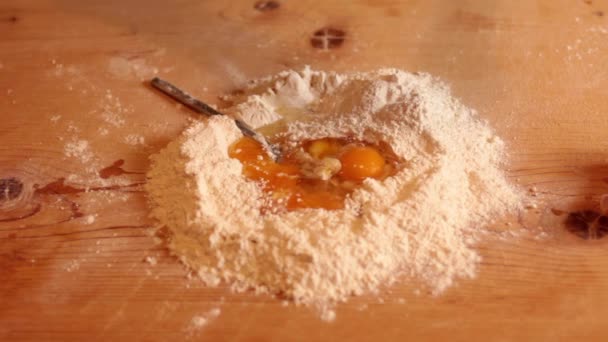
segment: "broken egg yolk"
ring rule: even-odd
[[[289,211],[304,208],[320,208],[330,210],[344,209],[344,199],[367,178],[383,179],[395,173],[398,159],[388,146],[378,146],[350,139],[325,138],[307,141],[297,144],[284,144],[280,162],[273,161],[260,144],[252,138],[243,137],[231,145],[228,152],[230,157],[239,160],[243,166],[243,175],[250,180],[257,181],[268,196],[263,212],[279,212],[285,210]]]

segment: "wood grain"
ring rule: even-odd
[[[600,235],[591,240],[578,233],[589,225],[567,229],[564,223],[570,212],[597,208],[598,197],[608,190],[607,100],[608,40],[608,2],[599,0],[469,1],[364,0],[354,1],[141,1],[13,0],[0,2],[0,326],[0,341],[130,340],[154,341],[177,340],[242,341],[379,340],[604,340],[608,303],[608,239]],[[142,189],[150,156],[178,134],[193,115],[154,93],[143,83],[155,75],[174,81],[208,102],[218,103],[218,95],[238,90],[246,80],[305,65],[325,70],[354,71],[388,66],[432,73],[451,84],[454,94],[475,109],[505,138],[511,153],[508,175],[525,189],[533,188],[540,205],[505,223],[500,221],[492,235],[477,247],[483,259],[476,279],[462,280],[443,295],[435,298],[412,280],[383,290],[379,296],[362,296],[337,307],[338,320],[324,324],[311,309],[283,305],[271,297],[231,293],[224,287],[207,289],[191,278],[175,259],[155,243]],[[86,139],[91,157],[65,156],[66,146]],[[200,329],[192,326],[192,318],[219,307],[222,313]]]

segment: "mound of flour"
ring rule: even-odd
[[[405,168],[384,181],[368,179],[347,198],[344,210],[307,209],[275,214],[260,214],[263,194],[259,186],[242,175],[240,162],[228,156],[228,146],[242,136],[228,117],[215,117],[192,124],[182,135],[153,157],[147,187],[154,217],[171,232],[169,249],[211,286],[226,281],[237,291],[253,289],[260,293],[281,294],[301,303],[327,308],[354,295],[377,291],[378,287],[408,277],[424,281],[436,294],[442,292],[458,278],[474,277],[479,256],[470,246],[485,224],[509,211],[519,209],[520,195],[507,181],[501,169],[504,145],[488,125],[475,117],[475,112],[453,99],[447,87],[430,76],[389,69],[366,73],[340,74],[316,71],[307,68],[299,72],[287,71],[251,83],[242,95],[232,98],[234,105],[227,111],[258,127],[283,119],[283,136],[288,142],[325,137],[352,137],[371,142],[386,141],[405,162]]]

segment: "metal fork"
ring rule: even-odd
[[[205,103],[197,99],[170,83],[157,77],[155,77],[151,82],[152,86],[173,99],[189,108],[195,112],[209,116],[218,115],[226,115],[214,109]],[[270,157],[275,161],[280,160],[281,152],[278,145],[269,143],[265,137],[241,120],[237,119],[233,119],[236,125],[244,135],[252,138],[261,144]]]

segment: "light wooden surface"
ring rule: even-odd
[[[608,140],[604,136],[608,130],[608,14],[607,0],[470,1],[276,1],[281,6],[254,6],[255,1],[153,1],[7,0],[0,2],[0,178],[3,186],[0,200],[0,340],[126,340],[285,341],[492,340],[505,341],[606,340],[608,312],[608,238],[584,239],[563,228],[565,216],[554,213],[595,207],[599,194],[608,191]],[[519,238],[489,238],[478,247],[483,259],[476,279],[462,281],[437,298],[409,282],[337,306],[337,321],[324,324],[311,309],[287,306],[270,297],[231,293],[225,288],[205,288],[187,277],[181,265],[153,242],[142,186],[149,156],[177,135],[192,115],[151,91],[143,82],[157,74],[174,81],[203,99],[218,103],[217,96],[238,89],[245,80],[308,64],[323,70],[367,70],[387,66],[432,73],[448,82],[457,96],[491,122],[507,142],[513,158],[508,174],[525,189],[537,187],[539,206],[514,221],[506,233],[524,231]],[[85,139],[92,154],[89,158],[65,156],[66,145]],[[217,307],[222,313],[200,329],[192,326],[193,317],[205,315]],[[332,34],[328,42],[312,35]],[[159,260],[156,266],[144,261],[151,256]],[[140,135],[145,145],[136,144]]]

